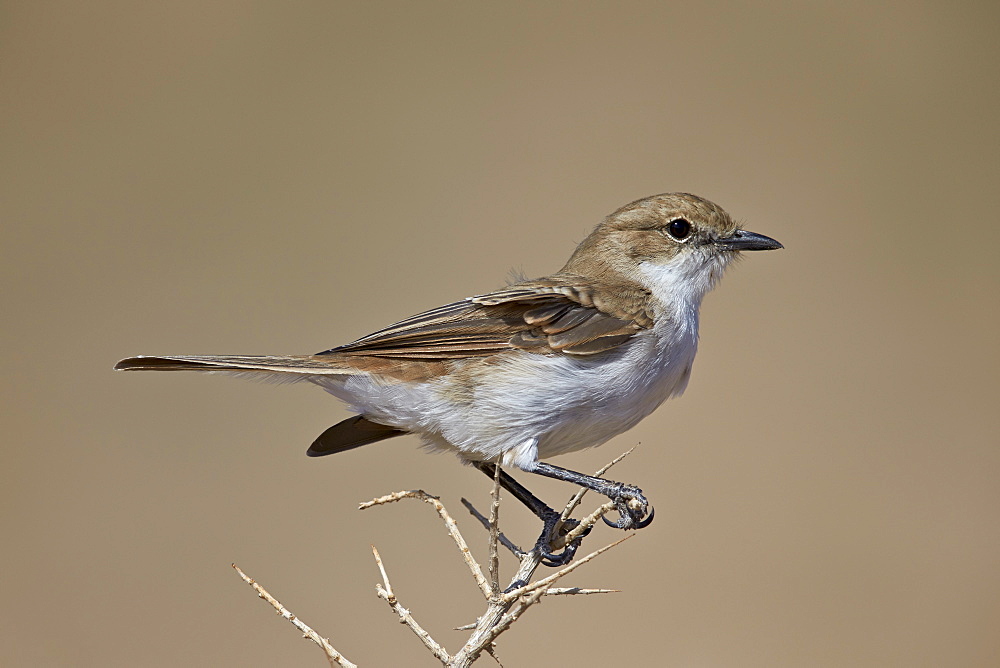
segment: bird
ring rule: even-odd
[[[664,193],[632,201],[609,215],[586,236],[560,271],[542,278],[519,280],[493,291],[469,297],[415,315],[351,342],[313,355],[182,355],[129,357],[116,363],[116,370],[187,371],[214,372],[314,383],[346,404],[355,414],[324,431],[306,451],[313,457],[334,454],[405,434],[417,434],[428,450],[454,452],[460,460],[494,477],[543,520],[544,528],[536,544],[546,565],[560,565],[572,558],[576,544],[557,554],[548,547],[559,523],[558,515],[502,469],[511,468],[573,483],[607,496],[616,506],[618,521],[604,521],[620,529],[643,529],[654,517],[641,488],[559,467],[541,460],[600,445],[636,425],[667,399],[682,394],[688,384],[698,344],[700,305],[740,253],[784,248],[776,239],[742,229],[727,212],[711,201],[688,193]]]

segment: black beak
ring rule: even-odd
[[[781,249],[784,246],[779,242],[773,239],[763,235],[743,230],[738,230],[732,236],[715,240],[716,246],[723,250],[738,251],[749,251]]]

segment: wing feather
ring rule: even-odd
[[[587,282],[579,277],[570,282],[564,277],[553,277],[509,286],[497,291],[445,305],[413,316],[350,343],[318,354],[441,361],[493,355],[506,350],[518,349],[541,354],[591,355],[613,349],[652,324],[643,307],[648,300],[648,294],[633,287],[624,295],[609,291],[607,287]],[[608,308],[609,303],[617,305],[617,309]]]

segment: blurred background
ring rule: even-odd
[[[704,303],[700,353],[687,394],[600,449],[558,458],[558,465],[591,471],[638,442],[641,446],[612,476],[640,484],[656,507],[657,521],[634,539],[573,574],[565,584],[622,589],[617,595],[548,599],[499,640],[503,665],[824,666],[992,666],[1000,664],[1000,421],[998,408],[1000,244],[1000,10],[994,2],[350,3],[346,2],[0,2],[0,263],[4,364],[0,505],[3,535],[0,664],[7,666],[325,665],[321,653],[254,596],[229,567],[234,561],[354,661],[369,666],[438,665],[373,594],[378,575],[368,545],[378,545],[402,603],[453,652],[483,604],[432,509],[415,502],[357,512],[358,502],[401,489],[422,488],[443,498],[483,559],[487,537],[460,509],[462,495],[486,507],[490,483],[449,456],[428,456],[410,436],[316,461],[303,455],[312,438],[349,413],[311,385],[276,386],[195,374],[115,374],[113,363],[135,353],[310,353],[341,344],[423,309],[500,286],[512,269],[534,277],[556,270],[600,218],[632,199],[667,191],[692,191],[719,203],[751,229],[780,239],[787,250],[748,256]],[[516,540],[530,544],[539,527],[522,509],[506,504],[503,527]],[[563,483],[531,479],[531,487],[555,504],[571,492]],[[619,536],[602,526],[585,543],[592,550]]]

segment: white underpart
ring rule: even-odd
[[[697,348],[699,308],[703,297],[715,284],[732,254],[710,257],[692,247],[665,264],[643,263],[641,280],[657,300],[659,309],[654,327],[641,332],[615,350],[594,356],[544,355],[518,351],[504,355],[502,362],[487,364],[480,358],[462,362],[473,367],[460,386],[461,374],[452,374],[422,383],[389,382],[365,375],[310,378],[372,420],[421,434],[426,445],[434,449],[456,451],[465,460],[489,460],[531,471],[539,460],[598,445],[634,426],[669,397],[681,394],[686,387]]]

